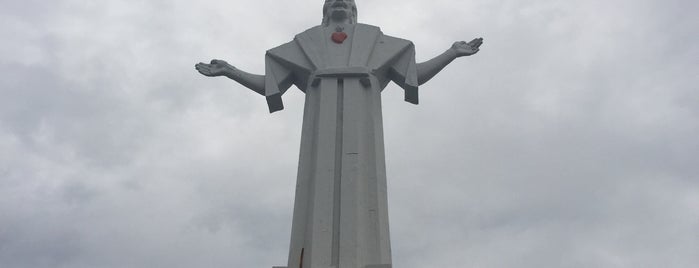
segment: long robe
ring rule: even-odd
[[[283,109],[281,96],[291,85],[295,85],[306,93],[300,154],[288,267],[319,268],[378,268],[391,267],[391,258],[381,105],[381,92],[391,80],[405,89],[405,100],[417,105],[417,74],[414,45],[409,41],[384,35],[377,26],[354,24],[343,27],[348,39],[339,44],[330,39],[336,28],[317,26],[297,35],[293,41],[269,50],[266,55],[265,95],[271,112]]]

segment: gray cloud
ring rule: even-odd
[[[698,131],[697,24],[692,13],[698,5],[690,1],[578,1],[459,1],[359,2],[360,21],[381,26],[385,33],[413,40],[418,48],[418,58],[424,60],[443,51],[455,40],[482,36],[487,40],[479,55],[455,62],[421,89],[421,106],[405,104],[399,87],[391,86],[383,93],[393,252],[395,267],[695,267],[699,262],[699,204]],[[264,51],[292,38],[295,33],[320,22],[320,3],[264,1],[102,1],[95,3],[68,1],[3,3],[0,54],[0,245],[0,267],[268,267],[286,262],[304,95],[296,90],[285,95],[286,111],[268,115],[263,99],[233,82],[201,77],[192,69],[195,62],[219,57],[251,72],[262,72]]]

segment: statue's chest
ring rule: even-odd
[[[324,54],[327,67],[342,67],[349,66],[353,55],[353,42],[356,40],[354,34],[354,27],[348,26],[340,31],[337,29],[327,27],[323,29],[323,36],[325,49]]]
[[[292,42],[270,50],[268,53],[296,70],[307,70],[303,73],[312,73],[317,70],[350,67],[358,67],[375,69],[388,64],[391,59],[410,44],[394,38],[385,39],[379,28],[371,26],[358,24],[359,25],[346,25],[339,30],[335,27],[330,26],[326,27],[322,26],[314,27],[297,35]]]

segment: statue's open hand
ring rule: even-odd
[[[201,63],[201,62],[195,65],[196,70],[203,74],[203,75],[213,77],[226,75],[229,70],[233,69],[233,66],[222,60],[213,59],[210,64]]]
[[[457,56],[458,57],[465,56],[469,56],[475,54],[479,51],[479,47],[483,44],[483,38],[477,38],[467,43],[464,41],[459,42],[455,42],[452,46],[452,49],[456,52]]]

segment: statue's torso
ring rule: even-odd
[[[381,108],[381,91],[391,79],[404,87],[416,86],[416,75],[413,46],[409,41],[383,35],[378,27],[360,24],[345,26],[342,30],[348,37],[341,42],[333,41],[332,36],[336,27],[317,26],[297,35],[293,41],[268,51],[266,65],[266,81],[268,101],[273,98],[279,98],[291,81],[306,92],[306,97],[299,169],[288,267],[338,267],[343,268],[390,267],[391,261]]]
[[[380,91],[392,80],[402,87],[415,91],[416,96],[417,84],[414,53],[414,47],[410,41],[384,35],[378,27],[362,24],[343,25],[341,31],[347,35],[346,39],[341,42],[333,41],[332,36],[338,29],[334,26],[316,26],[296,35],[293,41],[269,50],[267,56],[266,88],[265,93],[270,104],[270,111],[278,110],[283,108],[280,97],[290,85],[294,84],[304,92],[313,87],[318,86],[319,80],[331,78],[350,80],[356,80],[365,88],[371,88]],[[417,103],[416,99],[410,102]]]
[[[352,46],[355,35],[354,33],[355,25],[347,25],[343,27],[342,32],[347,33],[347,38],[343,42],[339,43],[332,40],[332,35],[339,31],[334,27],[321,27],[322,34],[325,38],[326,56],[326,67],[331,68],[346,67],[350,66],[350,59],[352,50]]]

